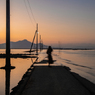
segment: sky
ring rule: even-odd
[[[95,44],[95,0],[10,0],[10,31],[11,35],[10,36],[11,41],[13,41],[15,42],[19,40],[27,39],[27,40],[32,42],[33,37],[36,30],[36,23],[38,23],[38,28],[39,36],[40,34],[43,41],[45,45],[58,45],[59,41],[62,44],[81,44],[86,43]],[[0,43],[5,43],[6,41],[6,0],[0,0]]]

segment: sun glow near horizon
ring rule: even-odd
[[[91,43],[95,44],[95,36],[94,38],[95,32],[95,10],[94,10],[95,8],[94,3],[95,5],[95,1],[86,0],[82,1],[83,0],[78,1],[74,0],[70,1],[71,0],[65,1],[67,0],[62,1],[62,0],[51,1],[45,0],[47,1],[39,0],[29,0],[30,4],[37,22],[38,24],[38,26],[39,36],[40,34],[45,44],[58,44],[58,40],[59,41],[62,43]],[[31,16],[31,21],[30,19],[26,9],[23,1],[11,0],[11,11],[10,18],[11,16],[10,29],[11,30],[10,33],[11,33],[10,37],[11,41],[16,41],[26,39],[29,41],[32,41],[34,34],[36,30],[36,24],[33,18],[29,9],[28,3],[26,2],[30,16]],[[6,4],[5,6],[5,1],[0,0],[0,6],[2,7],[0,10],[1,14],[0,19],[0,43],[4,43],[5,42],[6,32],[6,25],[5,20],[6,22],[5,10]],[[3,6],[2,4],[3,2]]]

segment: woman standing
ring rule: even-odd
[[[51,46],[49,46],[47,50],[48,58],[49,67],[51,63],[52,65],[53,63],[52,55],[51,54],[53,50]]]

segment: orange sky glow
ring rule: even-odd
[[[69,43],[94,43],[95,45],[95,36],[94,38],[95,32],[95,13],[94,6],[95,2],[93,0],[92,2],[88,0],[84,3],[82,0],[75,2],[75,0],[72,0],[72,2],[69,0],[65,1],[67,0],[61,1],[63,0],[56,0],[55,2],[48,0],[45,1],[41,0],[42,1],[34,0],[28,0],[30,3],[31,8],[37,23],[38,23],[38,27],[39,35],[41,35],[42,38],[44,43],[47,44],[58,44],[58,40],[59,41],[64,44]],[[10,16],[11,20],[10,29],[11,37],[10,35],[11,41],[15,41],[13,42],[20,40],[27,39],[27,40],[32,42],[33,37],[36,30],[36,24],[31,13],[31,11],[27,2],[26,0],[27,10],[26,8],[23,0],[18,1],[14,0],[10,0],[11,2],[11,12]],[[0,14],[0,44],[3,43],[5,43],[6,31],[6,12],[5,8],[6,8],[5,0],[4,1],[0,1],[0,7],[1,5]],[[29,16],[30,13],[30,18]],[[27,11],[28,8],[28,12]],[[29,12],[29,14],[27,13]]]

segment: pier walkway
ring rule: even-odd
[[[35,66],[31,76],[27,83],[27,85],[25,86],[23,91],[21,95],[95,95],[95,92],[94,94],[92,93],[79,82],[71,73],[68,69],[69,68],[67,68],[63,66],[50,66],[52,67],[44,66]],[[95,84],[94,86],[92,85],[90,86],[95,87]],[[92,89],[94,89],[93,87]]]
[[[51,64],[50,68],[48,65],[47,57],[46,57],[42,60],[41,58],[38,62],[38,57],[35,61],[30,67],[27,71],[23,76],[22,78],[16,87],[13,88],[11,94],[9,95],[95,95],[95,84],[94,84],[88,80],[82,77],[76,73],[75,72],[71,72],[69,67],[63,66],[65,65],[58,64],[56,64],[61,62],[57,60],[54,60],[54,64]],[[53,58],[56,59],[58,58]]]

